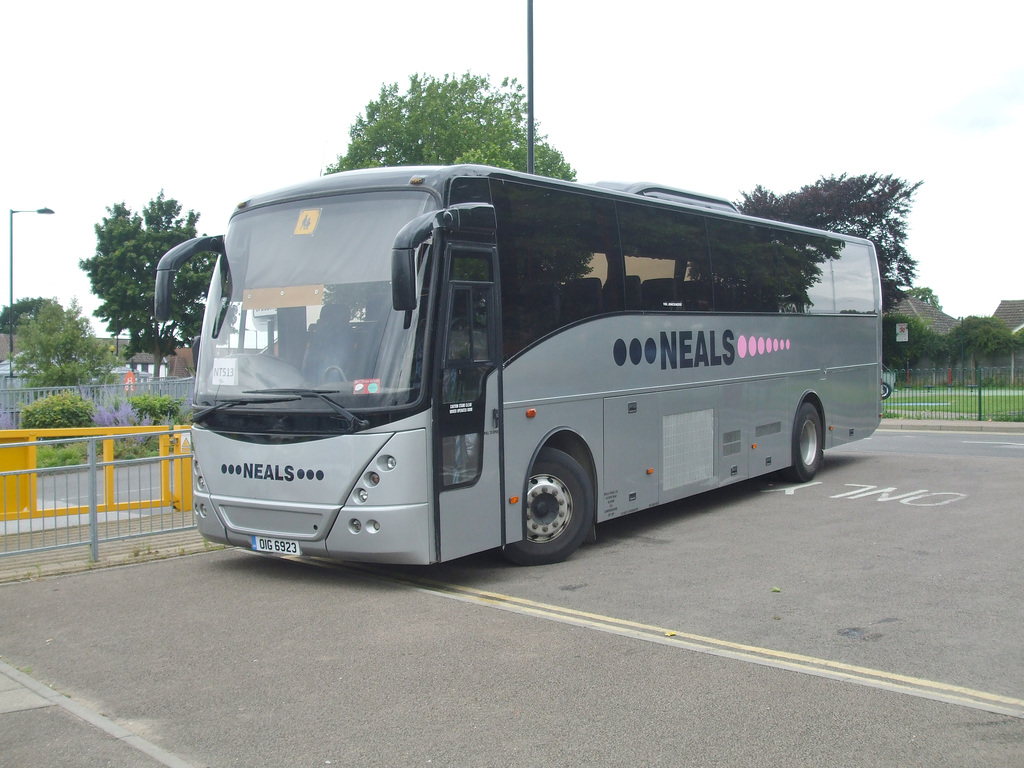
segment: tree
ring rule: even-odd
[[[925,287],[912,287],[904,291],[905,295],[909,297],[915,298],[941,311],[942,307],[937,296],[931,288]]]
[[[911,315],[892,314],[883,316],[883,327],[882,336],[883,348],[882,361],[888,367],[898,369],[914,367],[923,359],[931,360],[933,364],[938,364],[945,360],[948,352],[947,339],[930,328],[929,324],[919,317]],[[896,326],[902,322],[908,325],[908,342],[896,342]]]
[[[93,337],[89,320],[83,316],[77,300],[73,300],[67,310],[54,300],[43,305],[35,319],[26,321],[19,329],[19,351],[14,360],[16,369],[31,387],[73,386],[94,381],[107,381],[118,361],[109,346]]]
[[[875,244],[882,285],[883,309],[892,309],[902,297],[902,288],[911,286],[916,273],[916,262],[906,250],[907,222],[914,194],[924,182],[911,183],[889,175],[872,174],[850,177],[844,174],[840,176],[823,177],[814,184],[779,196],[759,185],[750,193],[743,192],[739,207],[745,214],[867,238]]]
[[[350,129],[350,142],[346,153],[326,169],[327,173],[371,167],[407,165],[438,165],[464,163],[479,163],[520,171],[527,171],[528,131],[524,88],[514,79],[504,79],[499,87],[492,86],[489,78],[467,73],[460,78],[447,75],[441,80],[425,75],[411,75],[408,92],[400,94],[398,84],[383,85],[378,100],[369,103]],[[535,169],[538,174],[575,181],[575,172],[560,153],[546,142],[546,136],[536,135],[535,140]]]
[[[126,330],[129,336],[126,354],[145,352],[152,353],[156,365],[199,332],[214,258],[213,254],[201,254],[194,257],[179,270],[174,281],[173,307],[175,318],[167,324],[158,324],[153,316],[153,304],[156,268],[160,258],[170,248],[195,236],[199,215],[191,210],[181,218],[181,204],[161,193],[143,209],[141,216],[132,212],[123,202],[106,209],[109,215],[96,225],[97,247],[95,256],[80,261],[79,265],[89,276],[94,294],[103,300],[94,315],[107,322],[107,330],[116,337]]]
[[[971,316],[964,318],[962,324],[954,328],[948,335],[949,353],[951,359],[959,360],[964,352],[970,359],[963,361],[976,369],[985,358],[991,358],[1003,355],[1009,355],[1015,346],[1015,337],[1005,322],[997,318]]]
[[[48,304],[56,303],[54,299],[39,297],[18,300],[14,302],[12,314],[11,308],[5,305],[0,312],[0,332],[6,332],[10,327],[11,318],[13,314],[13,328],[17,329],[22,321],[36,319],[41,308]]]

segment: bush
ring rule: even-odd
[[[99,427],[121,427],[148,426],[152,425],[152,419],[147,416],[141,417],[129,401],[118,401],[112,405],[100,405],[93,416],[93,423]]]
[[[43,443],[38,446],[36,464],[37,468],[47,468],[82,465],[87,462],[87,448],[85,443],[75,443],[63,445],[48,445]]]
[[[182,399],[169,396],[147,395],[138,395],[128,399],[140,419],[148,418],[152,424],[172,424],[179,423],[181,419]]]
[[[63,392],[40,400],[23,408],[21,412],[21,428],[26,429],[45,429],[50,428],[59,429],[91,427],[95,406],[91,401],[84,400],[80,395],[69,392]]]

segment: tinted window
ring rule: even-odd
[[[716,311],[729,312],[779,312],[777,271],[775,255],[769,230],[765,227],[729,220],[710,218],[708,223],[712,269],[714,276],[714,306]]]
[[[554,189],[498,180],[492,180],[492,197],[496,215],[502,298],[504,356],[509,357],[545,335],[565,325],[622,308],[621,266],[614,223],[614,207],[610,201]]]
[[[449,194],[449,204],[480,202],[489,203],[490,198],[488,178],[483,177],[462,177],[452,179]]]
[[[668,311],[708,311],[711,307],[711,290],[706,233],[703,217],[693,214],[640,205],[618,204],[618,210],[625,269],[625,305],[627,310]]]
[[[842,246],[842,242],[799,232],[773,230],[778,268],[779,311],[799,313],[831,313],[835,311],[835,305],[832,278],[832,257]]]
[[[872,261],[875,257],[873,249],[866,245],[855,243],[844,243],[841,249],[832,260],[832,266],[836,311],[842,313],[870,313],[876,311]]]

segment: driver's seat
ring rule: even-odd
[[[305,354],[302,365],[302,375],[310,385],[315,385],[344,381],[347,376],[343,363],[351,361],[352,333],[350,322],[350,310],[347,305],[331,303],[323,305],[319,319],[311,331],[313,335]]]

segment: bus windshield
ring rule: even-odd
[[[419,399],[423,326],[415,309],[410,317],[392,309],[390,258],[395,235],[407,222],[427,210],[433,199],[420,191],[377,191],[282,203],[235,214],[226,235],[225,250],[216,267],[207,303],[197,375],[196,404],[208,406],[234,402],[275,404],[279,408],[326,409],[323,394],[329,394],[331,402],[350,408],[377,408],[406,405]],[[305,398],[271,397],[284,391],[316,395]]]

